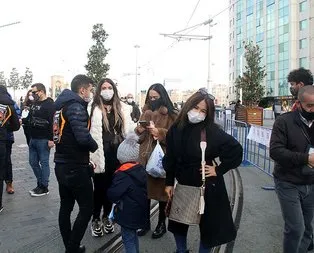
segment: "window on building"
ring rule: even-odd
[[[269,6],[275,3],[275,0],[267,0],[267,6]]]
[[[309,68],[308,67],[308,62],[307,57],[301,57],[303,58],[299,58],[299,67]]]
[[[299,49],[303,49],[307,47],[307,39],[300,39],[299,42]]]
[[[307,6],[307,1],[302,1],[304,2],[299,3],[299,8],[300,12],[304,12],[306,10]]]
[[[305,30],[307,27],[307,20],[306,19],[299,22],[299,27],[300,31]]]

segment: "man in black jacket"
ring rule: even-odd
[[[132,94],[128,93],[130,94],[127,94],[126,100],[127,104],[131,105],[132,106],[132,110],[131,117],[132,119],[135,123],[138,122],[139,119],[141,114],[140,110],[138,106],[135,102]]]
[[[92,97],[92,80],[84,75],[76,75],[71,83],[71,91],[67,89],[62,92],[58,97],[55,103],[57,111],[54,118],[54,124],[53,128],[54,134],[54,140],[56,144],[56,150],[54,159],[56,176],[59,184],[59,191],[61,202],[59,214],[59,224],[60,230],[67,253],[78,252],[85,252],[85,246],[80,244],[93,211],[93,188],[92,181],[93,169],[89,163],[89,152],[95,152],[98,148],[97,144],[91,136],[89,132],[89,127],[90,123],[87,108],[88,103]],[[70,217],[75,203],[77,201],[79,208],[79,212],[72,229]]]
[[[37,179],[37,185],[34,189],[29,191],[30,195],[36,197],[43,196],[49,194],[48,186],[49,182],[50,171],[49,162],[50,150],[54,145],[52,138],[52,122],[55,109],[53,100],[51,98],[47,98],[46,94],[46,90],[45,86],[41,83],[36,83],[31,86],[32,90],[32,95],[34,99],[34,102],[31,107],[29,115],[30,125],[29,132],[30,130],[29,157],[29,161],[35,175]]]
[[[285,253],[307,252],[309,246],[311,242],[313,230],[311,223],[313,219],[314,211],[314,154],[313,150],[314,144],[314,86],[308,85],[300,89],[298,93],[297,110],[295,111],[286,113],[276,119],[273,128],[270,143],[270,156],[275,161],[274,178],[276,191],[280,204],[285,224],[283,245]]]
[[[0,212],[4,211],[3,210],[2,200],[3,190],[3,185],[5,170],[6,147],[6,143],[8,135],[8,131],[15,131],[19,130],[20,126],[18,116],[14,108],[14,101],[9,97],[5,86],[0,85]]]

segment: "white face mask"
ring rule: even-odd
[[[127,101],[130,105],[133,101],[133,99],[132,98],[128,98]]]
[[[112,98],[114,94],[114,91],[110,89],[105,89],[107,90],[102,90],[100,94],[103,98],[105,101],[110,101]]]
[[[187,115],[188,115],[189,122],[195,124],[199,123],[205,120],[206,116],[204,113],[199,112],[192,110],[190,110]]]
[[[85,97],[83,98],[85,102],[89,103],[90,102],[93,100],[93,93],[90,92],[89,97]]]
[[[32,95],[28,95],[30,96],[28,97],[30,101],[34,101],[34,97]]]

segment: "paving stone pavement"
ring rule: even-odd
[[[50,159],[50,170],[51,168],[49,187],[49,195],[41,197],[31,197],[28,191],[36,187],[37,182],[28,161],[28,149],[22,129],[15,133],[15,141],[12,151],[13,175],[13,184],[15,189],[15,193],[11,195],[7,194],[4,187],[3,200],[4,211],[0,214],[0,252],[5,253],[22,252],[20,253],[41,252],[52,252],[50,253],[64,252],[64,248],[59,231],[58,222],[59,200],[58,186],[55,175],[53,159],[54,149],[51,150]],[[113,236],[113,234],[100,238],[92,238],[89,227],[82,242],[88,247],[87,252],[93,252],[100,247]],[[72,216],[73,220],[76,216],[78,209],[76,204]]]

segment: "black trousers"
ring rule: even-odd
[[[164,222],[165,222],[166,218],[165,209],[167,202],[161,201],[159,201],[159,209],[158,220],[158,224]],[[147,207],[148,212],[147,214],[146,229],[150,229],[151,225],[150,224],[150,213],[151,205],[151,201],[149,198],[147,201],[148,209]]]
[[[77,252],[81,241],[84,235],[93,211],[93,199],[92,170],[89,166],[79,165],[60,164],[56,164],[55,171],[59,186],[60,201],[59,222],[59,227],[66,250],[67,253]],[[71,222],[70,217],[76,200],[79,207],[79,212],[74,223],[71,229]]]
[[[7,182],[11,182],[13,181],[12,164],[11,158],[12,148],[13,142],[11,141],[7,141],[6,145],[6,149],[5,166],[5,171],[4,180]]]
[[[5,165],[6,147],[6,142],[4,141],[0,141],[0,207],[2,206],[2,202],[3,188],[3,184],[5,172]]]
[[[98,219],[100,219],[101,210],[103,209],[103,213],[102,218],[107,217],[108,217],[112,207],[112,203],[109,200],[107,196],[107,191],[110,186],[112,182],[112,177],[113,177],[112,173],[108,173],[106,172],[104,173],[95,173],[94,178],[94,199],[93,216],[93,220]]]

